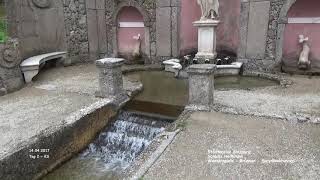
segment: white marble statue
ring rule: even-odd
[[[302,50],[300,54],[299,60],[298,63],[298,68],[301,69],[305,70],[310,69],[311,62],[310,62],[309,58],[310,48],[308,44],[307,43],[309,39],[307,36],[305,39],[304,35],[299,35],[299,43],[302,44],[303,49]]]
[[[197,0],[197,3],[200,5],[202,13],[201,18],[201,20],[212,19],[217,19],[215,18],[219,17],[219,0]]]

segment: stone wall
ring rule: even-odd
[[[86,5],[85,0],[64,0],[63,2],[64,20],[66,32],[66,40],[69,59],[72,63],[83,62],[88,61],[89,59],[89,54],[88,35],[87,16]]]
[[[20,51],[22,59],[41,54],[46,53],[65,50],[65,35],[64,16],[63,9],[62,0],[22,0],[18,1],[15,1],[17,19],[18,19],[17,25],[18,31],[17,35],[19,39],[20,43]]]
[[[242,0],[241,3],[240,31],[240,47],[238,51],[238,55],[239,61],[246,62],[245,68],[249,70],[270,71],[278,70],[279,62],[277,58],[278,54],[278,48],[283,47],[279,42],[279,36],[282,36],[279,30],[279,25],[283,21],[283,17],[281,17],[281,11],[283,11],[283,6],[293,0]]]

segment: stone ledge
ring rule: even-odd
[[[194,64],[196,65],[192,65],[188,67],[188,70],[187,68],[188,73],[193,74],[209,74],[213,73],[216,69],[216,65],[212,64]]]
[[[87,146],[95,137],[98,132],[102,130],[117,113],[119,107],[112,103],[112,101],[108,99],[103,99],[86,107],[76,112],[65,118],[62,125],[48,128],[30,139],[28,141],[18,145],[15,149],[5,154],[1,155],[0,162],[0,179],[38,179],[62,163],[67,160]],[[35,159],[30,158],[30,155],[37,155],[37,153],[31,153],[30,149],[50,149],[48,154],[50,158],[46,159],[41,158]]]

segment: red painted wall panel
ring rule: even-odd
[[[142,27],[119,27],[118,30],[117,34],[118,48],[119,53],[127,55],[128,54],[132,54],[133,50],[137,43],[137,40],[133,38],[133,36],[137,36],[139,34],[141,35],[141,39],[142,43],[141,46],[142,50],[144,49],[145,45],[145,35],[144,28]],[[139,11],[135,8],[133,7],[125,7],[119,12],[118,17],[118,22],[143,22],[143,17]]]

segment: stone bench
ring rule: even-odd
[[[40,65],[48,61],[53,60],[60,58],[66,58],[67,52],[52,52],[54,53],[49,53],[31,57],[23,61],[20,66],[26,82],[27,83],[31,82],[33,77],[37,75],[39,73]]]

